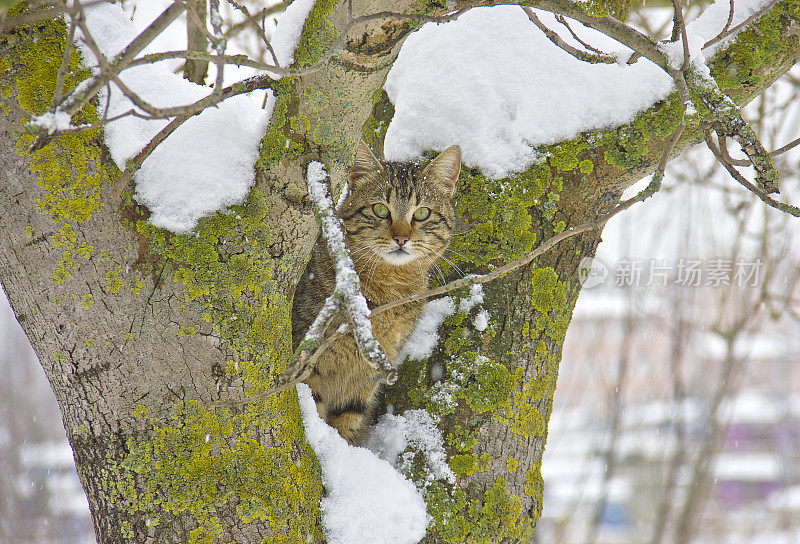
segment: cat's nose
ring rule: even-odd
[[[408,243],[409,237],[407,236],[399,235],[395,235],[393,238],[398,244],[398,245],[402,247],[407,241]]]

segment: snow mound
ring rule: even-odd
[[[601,129],[630,122],[639,113],[667,96],[673,89],[672,79],[652,62],[642,59],[633,64],[591,64],[580,61],[551,43],[530,21],[519,5],[471,9],[455,21],[443,24],[428,23],[406,40],[383,86],[395,107],[395,114],[386,135],[384,152],[389,160],[412,160],[426,150],[441,150],[455,143],[461,147],[465,166],[480,168],[489,177],[500,178],[529,168],[539,157],[533,147],[555,143],[592,129]],[[686,27],[698,66],[704,63],[699,46],[714,37],[726,24],[729,2],[716,2]],[[633,51],[608,37],[571,20],[571,26],[584,41],[621,59],[628,59]],[[543,23],[560,34],[564,41],[582,49],[551,13],[534,10]],[[765,4],[764,0],[736,1],[733,26]],[[682,45],[678,43],[664,48],[669,54],[680,52],[682,63]],[[709,57],[716,49],[710,48],[703,52]]]
[[[307,439],[320,461],[324,483],[327,493],[321,504],[326,540],[331,544],[413,544],[424,538],[428,521],[425,503],[413,483],[405,478],[387,462],[366,449],[349,445],[334,429],[326,424],[319,416],[309,386],[299,383],[297,389]]]

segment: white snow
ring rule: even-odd
[[[311,161],[308,166],[307,177],[309,183],[312,191],[314,191],[314,195],[315,201],[319,201],[326,197],[326,191],[324,185],[321,185],[328,175],[323,164],[317,161]]]
[[[296,0],[289,5],[281,15],[278,21],[275,34],[270,42],[275,53],[280,67],[287,67],[292,63],[295,49],[299,41],[302,31],[304,23],[314,4],[314,0]]]
[[[725,1],[718,1],[712,3],[704,9],[698,18],[686,25],[690,59],[693,65],[707,73],[707,69],[704,69],[706,59],[710,59],[714,54],[733,40],[735,35],[726,38],[702,51],[702,48],[705,43],[714,38],[722,31],[729,15],[730,3]],[[756,12],[768,3],[768,0],[747,0],[735,2],[733,18],[729,28],[732,29]],[[683,45],[681,39],[676,42],[661,44],[661,49],[667,53],[672,67],[678,69],[683,65],[684,59]]]
[[[431,354],[439,339],[438,329],[447,317],[455,313],[456,307],[455,303],[451,297],[443,297],[427,303],[422,315],[398,356],[398,362],[402,362],[407,358],[414,360],[422,360]]]
[[[481,332],[485,331],[488,325],[488,310],[482,309],[477,315],[474,320],[473,324],[474,324],[475,329]]]
[[[446,296],[428,302],[420,319],[398,355],[397,364],[401,363],[407,358],[414,360],[421,360],[430,356],[439,339],[438,329],[447,317],[456,313],[467,313],[483,303],[484,297],[483,289],[481,284],[472,284],[468,296],[460,300],[457,305],[452,297]],[[474,325],[477,330],[482,332],[488,325],[488,312],[480,309],[474,321]]]
[[[629,122],[640,112],[667,96],[673,89],[672,79],[652,63],[642,59],[630,66],[583,63],[554,45],[532,23],[517,5],[472,9],[453,22],[439,25],[428,23],[407,39],[386,80],[385,88],[396,110],[385,139],[385,155],[392,160],[409,160],[430,149],[441,150],[454,143],[461,147],[465,166],[481,168],[490,177],[499,178],[527,169],[538,158],[533,146],[551,144],[592,129],[599,129]],[[723,28],[728,14],[728,2],[717,2],[686,28],[698,63],[704,62],[698,48]],[[574,21],[571,27],[589,44],[624,58],[631,52],[617,42]],[[766,2],[761,0],[735,2],[735,21],[743,20]],[[562,29],[551,14],[535,10],[539,18],[550,28]],[[573,45],[579,45],[564,31],[561,38]]]
[[[29,123],[43,128],[47,128],[48,134],[52,134],[58,131],[67,129],[70,127],[71,121],[69,114],[61,110],[57,110],[54,112],[47,112],[41,115],[32,117]]]
[[[332,544],[414,544],[423,538],[428,521],[425,503],[414,484],[396,471],[392,465],[366,449],[349,445],[339,434],[319,417],[309,387],[302,383],[296,385],[308,442],[314,450],[321,464],[323,480],[327,493],[321,504],[323,523],[327,541]]]
[[[242,95],[227,100],[184,123],[147,158],[135,176],[136,186],[135,198],[152,212],[150,220],[154,225],[180,233],[191,231],[200,218],[230,205],[242,202],[254,180],[254,165],[258,155],[258,148],[268,117],[257,101]],[[155,107],[185,106],[212,93],[209,88],[191,83],[160,65],[146,65],[122,71],[120,78],[130,88]],[[106,57],[113,57],[137,35],[136,29],[118,4],[97,3],[85,6],[86,21],[93,37]],[[125,168],[126,161],[134,157],[168,121],[156,121],[127,117],[108,124],[104,133],[112,158],[121,169]],[[112,117],[133,109],[133,104],[113,85],[110,93],[104,92],[100,98],[101,112],[108,99],[108,116]],[[78,45],[88,65],[97,65],[94,55],[82,40],[78,38]]]
[[[424,409],[406,410],[402,415],[385,414],[373,428],[365,445],[371,451],[403,472],[407,472],[410,468],[416,452],[422,452],[425,458],[427,468],[426,473],[427,482],[438,480],[444,480],[451,483],[455,483],[455,475],[448,465],[441,432],[430,414]]]
[[[463,299],[459,302],[459,312],[463,313],[467,313],[473,309],[477,305],[483,304],[484,296],[482,284],[472,284],[470,288],[468,297]]]

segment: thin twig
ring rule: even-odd
[[[208,107],[215,105],[231,97],[258,89],[273,88],[275,81],[268,77],[257,76],[238,82],[214,92],[192,103],[182,106],[158,108],[153,106],[125,84],[120,77],[107,62],[91,36],[86,36],[86,42],[97,57],[101,70],[110,74],[109,79],[138,107],[147,113],[150,117],[142,117],[149,119],[162,119],[182,115],[193,115]],[[84,29],[85,23],[79,21],[79,25]]]
[[[132,41],[128,45],[111,63],[111,69],[116,73],[124,69],[131,60],[183,12],[185,4],[174,2],[166,9]],[[91,76],[87,82],[81,84],[57,106],[56,110],[65,111],[70,117],[82,109],[109,81],[101,73]],[[40,135],[31,147],[32,151],[40,149],[46,145],[53,139],[54,135]],[[82,11],[82,5],[79,0],[75,0],[75,6],[80,11],[77,19],[79,23],[84,17]]]
[[[334,331],[335,332],[313,347],[303,348],[301,344],[286,369],[296,369],[288,381],[281,381],[280,385],[259,394],[243,399],[221,401],[214,404],[226,406],[241,406],[258,402],[269,397],[280,393],[290,388],[306,379],[312,372],[316,364],[317,358],[333,344],[344,332]],[[304,341],[309,340],[307,335]]]
[[[107,67],[78,86],[55,110],[67,112],[71,116],[84,107],[95,94],[112,80],[119,85],[118,74],[126,68],[142,64],[142,61],[134,61],[134,57],[175,19],[186,8],[183,3],[175,2],[144,30],[111,62],[106,61]],[[358,25],[377,20],[388,18],[405,20],[442,23],[454,20],[468,9],[466,7],[442,16],[432,16],[384,11],[358,17],[350,21],[340,34],[338,38],[317,62],[308,67],[290,70],[259,63],[258,68],[285,76],[300,76],[310,74],[320,70],[346,43],[349,32]],[[191,104],[169,108],[155,108],[122,84],[119,88],[153,119],[167,118],[179,115],[192,114],[199,109],[215,105],[227,98],[257,89],[271,88],[273,79],[268,75],[259,75],[247,79],[227,87],[221,92],[216,89],[214,93]],[[239,56],[229,57],[218,54],[207,57],[200,52],[183,51],[165,55],[148,56],[149,59],[160,60],[179,57],[205,59],[218,63],[218,70],[226,62],[231,61],[235,64],[253,65],[253,62],[244,63]],[[49,143],[59,132],[51,134],[41,133],[30,149],[33,151],[40,149]],[[248,89],[240,92],[231,92],[232,88]],[[104,59],[97,59],[101,64]]]
[[[57,5],[49,6],[45,9],[37,11],[27,12],[15,17],[0,17],[0,35],[4,33],[6,29],[30,25],[45,20],[50,20],[65,14],[72,16],[78,13],[79,9],[75,6],[68,6],[62,2]],[[106,3],[106,0],[93,0],[83,3],[83,7],[87,7],[98,4]]]
[[[727,144],[727,138],[724,133],[717,129],[714,130],[717,136],[717,140],[719,144],[719,150],[722,155],[728,163],[733,165],[740,166],[750,166],[752,165],[751,161],[744,159],[735,159],[731,157]]]
[[[563,25],[569,32],[573,38],[585,48],[588,50],[598,54],[603,55],[603,51],[592,46],[581,39],[577,34],[571,27],[564,16],[559,14],[555,14],[556,21]]]
[[[684,62],[681,69],[685,74],[688,70],[690,65],[690,56],[687,33],[680,0],[672,0],[674,12],[675,20],[678,26],[682,42],[684,57]]]
[[[703,50],[723,40],[729,36],[737,33],[767,13],[779,0],[771,0],[768,4],[763,7],[744,21],[733,28],[726,31],[724,30],[718,35],[707,42],[702,47]],[[731,0],[731,5],[734,2]]]
[[[707,107],[717,123],[717,127],[721,140],[725,136],[735,139],[749,159],[756,172],[756,182],[764,193],[770,194],[779,192],[780,173],[773,166],[770,155],[765,149],[752,127],[742,118],[740,108],[725,94],[720,90],[715,80],[709,76],[704,76],[699,72],[695,74],[697,79],[693,81],[693,89]]]
[[[252,16],[255,21],[259,19],[263,22],[265,18],[276,13],[282,12],[287,6],[286,2],[281,2],[262,9],[257,13]],[[239,34],[251,24],[249,20],[246,20],[236,23],[229,27],[225,33],[225,37],[229,40],[233,38]]]
[[[725,159],[714,146],[709,145],[709,148],[721,164],[738,183],[757,196],[765,203],[770,206],[783,212],[787,213],[796,217],[800,217],[800,208],[775,200],[759,188],[751,183],[732,165],[725,160]]]
[[[65,43],[61,64],[57,73],[56,83],[51,104],[48,111],[55,112],[58,104],[62,98],[66,74],[69,68],[74,44],[74,40],[76,25],[75,18],[83,15],[79,13],[78,15],[70,15],[70,20],[69,27]]]
[[[200,111],[196,112],[177,116],[158,132],[136,156],[132,160],[128,161],[124,170],[116,181],[116,185],[113,196],[115,202],[121,199],[122,193],[129,185],[134,175],[139,169],[143,163],[157,147],[159,145],[180,126],[194,115],[198,115]]]
[[[735,7],[735,3],[734,0],[729,0],[729,12],[727,20],[725,25],[721,31],[718,36],[726,33],[732,24]]]
[[[31,113],[23,109],[19,104],[17,100],[13,100],[4,96],[0,95],[0,103],[8,107],[16,114],[26,119],[30,119],[32,117]]]
[[[792,149],[800,144],[800,138],[798,138],[771,152],[770,155],[774,157],[775,156],[782,154]]]
[[[212,48],[214,52],[214,63],[217,70],[214,88],[214,94],[219,95],[223,87],[223,78],[225,63],[219,58],[225,54],[226,44],[226,40],[222,33],[222,19],[219,10],[219,0],[209,0],[209,18],[213,31]]]
[[[555,32],[542,23],[530,7],[524,6],[522,8],[532,23],[540,29],[549,40],[555,45],[579,60],[590,63],[595,63],[617,64],[616,57],[604,54],[597,54],[579,50],[568,44]]]
[[[246,6],[234,0],[227,0],[231,5],[245,15],[246,19],[251,25],[264,43],[272,58],[275,65],[279,65],[279,63],[275,52],[263,28],[259,25]]]

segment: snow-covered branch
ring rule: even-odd
[[[336,270],[336,276],[334,296],[339,298],[343,307],[347,310],[352,324],[353,335],[360,350],[372,367],[379,371],[383,380],[393,384],[397,377],[396,370],[372,334],[372,325],[369,319],[370,313],[367,302],[360,289],[360,280],[346,246],[340,219],[336,216],[333,203],[329,195],[326,182],[328,175],[321,163],[310,162],[307,175],[310,198],[317,208],[323,234]]]

